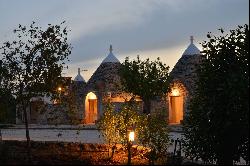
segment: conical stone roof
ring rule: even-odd
[[[193,38],[191,35],[191,42],[190,44],[184,52],[182,56],[175,65],[171,72],[170,71],[170,76],[172,79],[172,81],[177,81],[177,80],[183,83],[183,84],[191,94],[192,92],[195,87],[194,83],[197,78],[196,70],[200,63],[201,58],[199,49],[193,44]]]
[[[191,43],[190,44],[184,52],[182,56],[189,55],[195,55],[200,54],[200,50],[193,44],[193,39],[194,41],[193,36],[191,36],[190,41],[191,39]]]
[[[112,50],[112,46],[110,46],[110,52],[108,56],[104,59],[100,65],[96,70],[88,81],[86,87],[86,91],[94,90],[95,91],[103,90],[106,91],[116,91],[117,89],[117,85],[118,85],[120,81],[119,70],[121,66],[121,64],[117,58],[113,55]]]
[[[113,52],[112,45],[110,45],[110,50],[109,48],[110,53],[108,55],[102,62],[102,64],[105,63],[109,62],[116,63],[120,63],[120,61],[113,55],[112,50]]]
[[[83,77],[81,76],[80,72],[80,68],[78,68],[78,73],[76,77],[75,76],[74,81],[80,82],[84,82],[85,84],[85,81]]]

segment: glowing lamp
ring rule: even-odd
[[[58,91],[61,91],[63,89],[60,87],[58,87]]]
[[[129,134],[129,141],[134,141],[134,137],[135,135],[134,131],[130,131]]]
[[[172,96],[180,96],[180,93],[178,89],[173,89],[172,92]]]

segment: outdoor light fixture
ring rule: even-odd
[[[134,131],[130,131],[129,134],[129,140],[130,142],[134,141],[134,137],[135,135]]]
[[[110,98],[111,98],[111,94],[113,94],[111,92],[107,92],[107,97]]]
[[[61,94],[62,88],[60,87],[58,87],[59,95],[59,103],[61,103]]]
[[[133,130],[130,130],[128,134],[128,164],[126,165],[131,165],[131,149],[134,139],[135,134]]]
[[[180,93],[178,89],[174,88],[175,89],[172,89],[171,95],[174,96],[180,96]]]
[[[87,97],[88,95],[88,99],[93,99],[91,100],[96,99],[97,99],[96,95],[92,92],[88,93]]]

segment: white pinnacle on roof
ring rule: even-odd
[[[185,55],[193,55],[200,54],[200,50],[193,44],[193,40],[194,40],[193,36],[191,36],[190,39],[191,42],[187,49],[185,50],[182,56]]]
[[[85,82],[85,81],[81,75],[80,72],[80,68],[78,68],[78,74],[74,79],[74,81]]]
[[[110,53],[108,55],[102,62],[103,63],[109,62],[118,63],[116,62],[120,63],[120,61],[113,55],[112,50],[113,52],[112,45],[110,45],[110,50],[109,48]]]

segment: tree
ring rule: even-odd
[[[15,123],[15,114],[16,116],[15,109],[16,108],[15,106],[16,102],[15,104],[15,98],[9,93],[11,92],[1,89],[0,90],[0,123]]]
[[[145,146],[150,148],[151,150],[149,154],[150,164],[150,165],[154,165],[154,162],[158,160],[159,159],[166,159],[167,157],[167,150],[169,146],[170,141],[169,136],[169,128],[167,122],[167,112],[165,109],[161,109],[155,111],[149,115],[143,115],[138,126],[141,130],[138,130],[138,138],[140,143]],[[161,161],[160,165],[161,164],[164,164],[165,161]]]
[[[168,127],[166,121],[166,110],[158,110],[150,115],[140,114],[140,109],[138,103],[132,100],[133,101],[128,101],[124,103],[121,109],[116,111],[111,103],[107,103],[104,109],[104,114],[98,122],[98,127],[103,135],[107,142],[111,143],[112,147],[112,152],[111,159],[114,153],[115,145],[119,143],[123,144],[127,149],[129,154],[129,149],[131,145],[128,138],[128,134],[129,130],[133,130],[135,133],[135,141],[139,144],[143,145],[150,149],[148,158],[150,159],[150,164],[154,164],[155,161],[160,158],[166,158],[167,149],[169,144],[169,132]]]
[[[7,86],[6,87],[7,80],[5,79],[7,71],[7,70],[4,65],[3,67],[2,60],[0,60],[0,123],[14,123],[15,121],[15,99],[11,94]]]
[[[102,117],[100,119],[97,124],[100,130],[106,141],[110,143],[112,147],[112,153],[111,158],[113,157],[114,151],[116,144],[120,143],[126,146],[128,150],[129,145],[128,136],[128,132],[133,128],[135,124],[138,124],[140,119],[139,114],[139,110],[138,105],[134,102],[136,101],[127,101],[123,104],[121,109],[116,111],[113,105],[109,102],[107,102],[104,108],[104,113]],[[136,132],[141,128],[135,128]]]
[[[151,105],[151,101],[149,101],[155,98],[155,97],[165,95],[169,88],[169,72],[168,74],[169,67],[162,63],[158,57],[156,61],[151,61],[147,59],[143,61],[140,60],[139,56],[137,56],[137,60],[129,61],[129,60],[128,56],[122,64],[120,71],[121,79],[123,87],[124,85],[124,90],[133,94],[136,95],[140,96],[144,103],[144,113],[150,114]]]
[[[79,118],[79,114],[78,110],[82,109],[81,108],[80,104],[82,101],[81,97],[79,94],[79,93],[83,88],[86,85],[84,84],[74,83],[71,82],[68,89],[66,88],[62,88],[62,93],[60,97],[60,101],[59,105],[60,111],[65,111],[67,121],[66,123],[65,119],[63,123],[75,124],[75,125],[79,124],[81,119]],[[66,85],[62,86],[65,87],[66,87]]]
[[[28,157],[30,161],[30,139],[28,127],[28,122],[26,109],[30,102],[33,97],[40,96],[50,95],[54,93],[56,88],[59,83],[62,70],[66,60],[67,60],[72,48],[67,42],[67,37],[68,31],[66,27],[62,28],[63,22],[59,25],[54,25],[48,24],[48,26],[44,31],[42,28],[35,25],[35,22],[31,22],[33,23],[27,27],[19,24],[18,28],[13,31],[16,36],[15,40],[5,42],[1,48],[3,57],[2,61],[7,70],[5,76],[6,83],[10,90],[12,95],[15,96],[19,107],[24,113],[26,132]]]
[[[243,26],[239,26],[234,30],[230,30],[230,34],[225,35],[223,29],[219,29],[222,35],[218,37],[212,35],[210,31],[207,36],[209,40],[202,43],[203,49],[203,59],[198,72],[197,90],[196,90],[190,106],[190,112],[184,120],[185,141],[184,139],[185,154],[192,159],[201,159],[206,162],[215,162],[218,164],[227,164],[232,165],[234,161],[239,161],[240,157],[244,158],[248,163],[249,159],[248,155],[249,153],[249,71],[248,67],[249,53],[249,29],[247,24]]]

